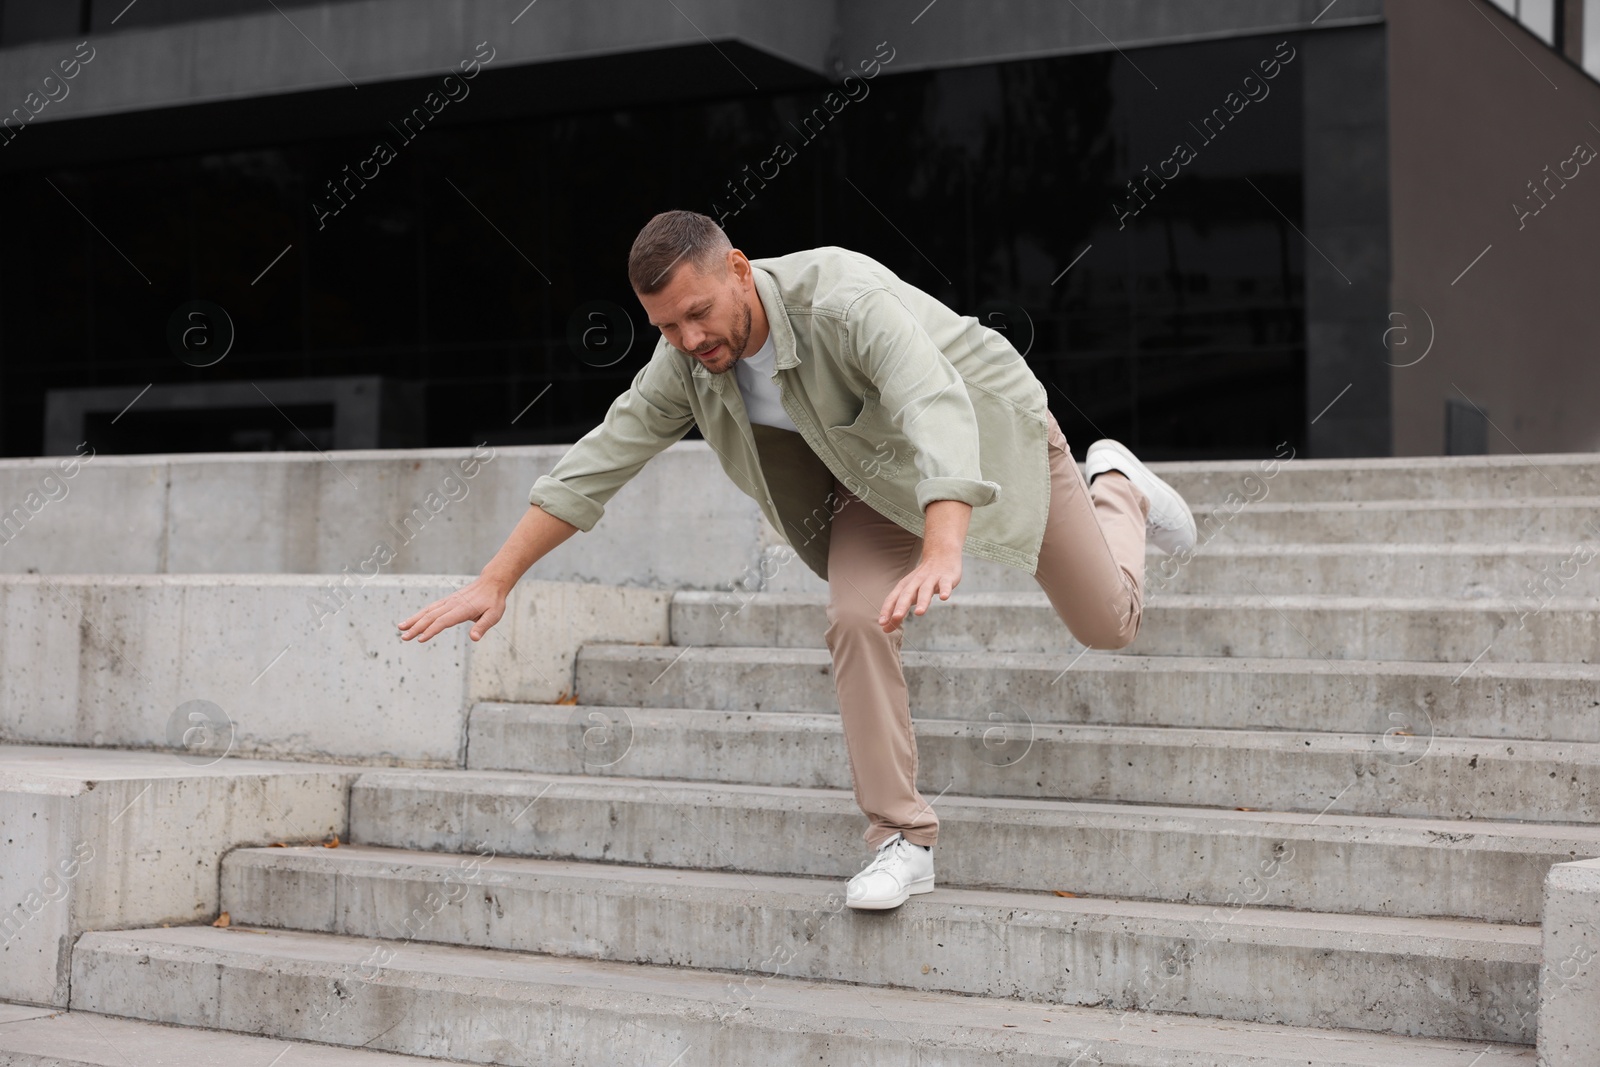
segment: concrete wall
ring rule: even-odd
[[[0,574],[294,574],[477,575],[527,509],[527,490],[570,445],[486,448],[129,456],[90,456],[0,460]],[[682,441],[661,452],[611,500],[599,525],[575,535],[529,571],[527,579],[669,589],[823,591],[827,586],[800,561],[751,500],[728,479],[704,441]],[[1020,570],[974,558],[967,560],[964,589],[1011,589],[1032,579]],[[477,467],[473,477],[463,477],[463,462]]]
[[[1588,1067],[1595,1062],[1596,1049],[1600,1049],[1600,1013],[1595,1012],[1600,986],[1600,920],[1600,858],[1554,865],[1546,877],[1543,919],[1543,955],[1537,1029],[1540,1067]]]
[[[1494,421],[1487,434],[1490,452],[1588,451],[1600,448],[1600,359],[1600,322],[1591,311],[1600,277],[1595,241],[1600,231],[1600,161],[1581,166],[1566,186],[1552,179],[1548,204],[1523,218],[1512,206],[1539,207],[1526,184],[1556,170],[1580,142],[1600,149],[1600,85],[1563,60],[1491,4],[1433,0],[1408,0],[1388,6],[1393,245],[1393,324],[1408,332],[1407,346],[1391,355],[1391,371],[1396,455],[1438,454],[1443,447],[1445,399],[1467,397]]]
[[[100,576],[85,578],[14,575],[0,579],[0,823],[7,839],[0,869],[0,998],[66,1006],[71,947],[84,930],[207,921],[217,915],[220,860],[231,847],[349,837],[347,799],[359,764],[459,767],[465,763],[469,711],[479,701],[502,700],[552,704],[573,700],[576,652],[586,640],[666,644],[670,592],[571,583],[526,582],[518,586],[499,625],[475,645],[460,626],[424,644],[400,642],[394,624],[459,584],[443,578],[381,576],[349,582],[311,576]]]
[[[0,874],[0,998],[65,1007],[68,1002],[71,948],[84,930],[209,921],[217,915],[221,861],[227,850],[241,845],[324,841],[334,832],[348,839],[348,794],[358,771],[306,764],[235,760],[204,767],[170,754],[96,752],[79,755],[69,750],[0,746],[0,826],[5,826],[5,859]]]
[[[667,642],[669,592],[532,581],[517,587],[501,623],[476,645],[459,626],[424,644],[399,642],[395,623],[456,587],[447,579],[383,576],[348,584],[310,576],[54,578],[30,575],[0,578],[0,823],[7,839],[0,869],[0,998],[66,1006],[71,947],[84,930],[210,920],[217,913],[220,858],[234,846],[348,837],[348,792],[358,764],[464,766],[469,709],[483,699],[554,703],[572,699],[576,651],[584,641]]]
[[[476,645],[459,626],[423,644],[400,642],[395,624],[461,584],[441,578],[382,576],[350,583],[312,576],[101,576],[78,578],[29,575],[0,578],[0,742],[166,749],[204,760],[230,755],[332,762],[454,767],[463,764],[470,706],[485,699],[553,703],[573,697],[575,653],[585,640],[666,644],[669,592],[566,583],[526,582],[517,587],[503,621]]]
[[[359,577],[380,543],[392,550],[393,560],[368,565],[385,574],[478,574],[528,507],[527,491],[568,449],[568,445],[499,448],[140,456],[0,460],[0,573],[350,573]],[[576,535],[530,572],[530,578],[669,587],[724,588],[758,569],[760,511],[721,471],[707,445],[696,441],[671,445],[616,494],[596,528]],[[704,552],[706,536],[715,536],[718,552]]]

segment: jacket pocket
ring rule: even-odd
[[[830,442],[843,458],[851,462],[869,482],[876,479],[894,480],[904,463],[912,461],[916,451],[893,424],[875,398],[868,398],[857,418],[849,424],[824,429]]]

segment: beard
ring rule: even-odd
[[[741,320],[736,323],[729,336],[721,341],[724,351],[714,362],[702,363],[708,371],[714,374],[726,373],[734,367],[737,361],[745,355],[749,340],[753,321],[753,315],[748,303],[744,303]]]

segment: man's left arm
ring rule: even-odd
[[[924,615],[934,594],[946,601],[961,579],[961,557],[972,508],[996,501],[1001,485],[981,478],[977,420],[963,380],[912,314],[891,291],[880,289],[866,292],[851,305],[847,318],[852,359],[878,392],[880,402],[895,427],[913,446],[920,475],[916,497],[925,519],[921,561],[889,592],[878,619],[885,632],[893,632],[910,610]]]

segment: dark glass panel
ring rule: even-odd
[[[1151,456],[1268,455],[1303,419],[1304,330],[1300,68],[1293,64],[1209,139],[1197,129],[1277,42],[1250,38],[898,74],[853,84],[850,96],[824,88],[470,124],[474,99],[450,105],[459,120],[402,132],[375,114],[368,135],[307,140],[270,130],[254,148],[5,175],[0,189],[15,210],[0,252],[0,447],[11,456],[40,450],[45,391],[78,386],[377,375],[423,388],[427,443],[571,441],[588,431],[648,357],[656,340],[625,279],[626,254],[638,227],[656,211],[687,206],[722,218],[735,244],[756,258],[829,243],[862,250],[966,314],[1003,312],[1032,336],[1026,353],[1076,448],[1104,432]],[[188,300],[214,301],[234,319],[235,346],[224,362],[202,369],[181,362],[167,344],[167,321]],[[600,305],[635,333],[626,356],[601,366],[569,343],[569,325]],[[1170,180],[1149,179],[1182,141],[1195,153]],[[472,93],[493,94],[495,74],[484,73]],[[329,107],[361,107],[348,93]],[[394,158],[376,163],[380,140]],[[417,102],[434,86],[416,82]]]

